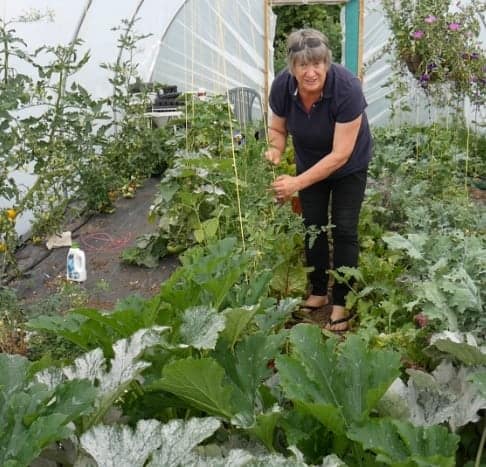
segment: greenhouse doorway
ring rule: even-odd
[[[362,44],[364,12],[364,0],[265,0],[277,18],[274,43],[274,69],[277,73],[285,64],[285,37],[293,29],[304,27],[313,27],[325,33],[329,38],[335,61],[341,63],[361,78],[362,74]]]

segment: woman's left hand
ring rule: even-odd
[[[278,201],[283,202],[289,200],[292,196],[298,189],[297,177],[293,176],[285,175],[281,175],[273,182],[272,187],[275,193],[276,197]]]

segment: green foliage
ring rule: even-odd
[[[484,84],[481,80],[486,62],[485,51],[479,40],[481,17],[485,10],[484,5],[457,5],[451,0],[424,0],[417,2],[383,0],[383,6],[393,34],[390,41],[396,52],[402,74],[407,68],[417,80],[421,87],[438,99],[438,102],[452,102],[449,98],[450,93],[459,99],[458,106],[467,95],[476,106],[484,105],[486,96]]]
[[[34,381],[29,373],[31,364],[24,358],[17,356],[0,354],[0,397],[2,401],[0,408],[0,422],[2,429],[0,433],[0,461],[2,466],[27,466],[41,453],[42,449],[54,441],[59,441],[68,437],[73,433],[72,422],[91,412],[95,394],[95,388],[85,380],[79,380],[67,381],[52,388]]]
[[[398,355],[392,352],[367,350],[364,343],[357,337],[352,336],[343,344],[340,352],[336,352],[336,340],[323,341],[321,332],[317,327],[308,325],[298,325],[290,331],[291,355],[277,358],[276,362],[284,392],[296,405],[310,415],[314,416],[325,426],[338,435],[344,435],[353,424],[362,424],[398,374],[399,362]]]
[[[208,247],[207,251],[200,247],[189,250],[181,257],[183,267],[174,272],[170,278],[161,286],[160,299],[180,311],[199,304],[210,305],[219,311],[226,302],[229,292],[240,280],[248,265],[251,256],[240,249],[235,238],[224,238],[224,239]]]
[[[457,435],[449,433],[446,428],[439,426],[424,428],[418,428],[409,423],[393,420],[382,419],[368,424],[364,427],[356,427],[352,429],[349,436],[356,441],[362,443],[364,448],[371,450],[377,454],[376,460],[388,465],[408,467],[421,466],[451,467],[455,466],[455,453],[459,439]]]
[[[484,159],[479,152],[484,142],[480,135],[472,135],[469,141],[462,130],[452,131],[438,124],[426,127],[404,127],[400,130],[392,129],[375,130],[375,155],[370,167],[371,179],[360,219],[360,236],[362,248],[359,271],[346,271],[345,279],[356,278],[352,293],[348,297],[348,306],[356,307],[361,317],[361,325],[375,331],[398,332],[402,326],[410,329],[414,315],[423,312],[435,320],[432,324],[440,329],[458,329],[474,332],[483,339],[483,317],[479,311],[484,301],[484,276],[478,272],[484,268],[484,212],[464,194],[470,170],[480,177],[484,176]]]
[[[133,51],[146,36],[134,32],[134,21],[123,20],[121,28],[114,28],[121,33],[118,41],[119,57],[114,65],[103,65],[112,72],[113,96],[109,99],[95,99],[74,78],[90,59],[90,52],[80,53],[81,40],[76,40],[68,45],[44,46],[30,54],[26,43],[16,35],[11,23],[0,22],[0,93],[2,104],[0,110],[0,124],[1,128],[0,149],[4,156],[0,165],[0,196],[8,201],[8,211],[0,211],[0,272],[2,276],[9,266],[15,266],[15,251],[18,245],[16,216],[29,211],[33,216],[32,227],[34,238],[57,232],[66,221],[78,215],[80,211],[111,211],[118,192],[125,188],[129,192],[139,180],[164,171],[171,152],[170,144],[159,144],[160,137],[166,138],[167,129],[152,129],[149,120],[143,116],[149,100],[146,93],[139,98],[131,94],[130,87],[137,77],[137,67],[133,60]],[[36,179],[26,191],[10,176],[13,171],[28,172]],[[20,62],[35,71],[30,78],[16,72],[11,65]],[[40,105],[40,112],[26,116],[26,112],[17,112],[29,104]],[[36,14],[22,20],[36,20],[43,16]],[[107,104],[111,105],[113,116],[108,115]]]
[[[59,336],[74,344],[84,351],[92,350],[98,347],[102,348],[106,356],[112,356],[112,345],[119,339],[128,337],[141,328],[152,326],[155,322],[158,301],[137,299],[137,297],[132,297],[120,302],[115,310],[110,313],[102,312],[94,309],[82,308],[74,309],[65,316],[49,316],[45,315],[29,320],[26,326],[30,329]]]

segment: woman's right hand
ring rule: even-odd
[[[270,147],[264,154],[266,159],[275,165],[276,165],[280,164],[282,155],[281,151],[274,147]]]

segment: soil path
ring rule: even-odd
[[[80,284],[90,298],[90,306],[111,310],[117,301],[130,295],[137,294],[147,298],[157,293],[161,283],[165,281],[179,264],[176,256],[165,258],[157,268],[151,269],[121,263],[120,254],[125,248],[133,245],[137,237],[154,231],[157,227],[147,221],[147,214],[158,188],[159,179],[151,178],[145,182],[132,199],[121,198],[115,202],[115,213],[96,215],[67,227],[72,233],[72,239],[80,244],[86,255],[87,271],[87,280]],[[46,297],[55,292],[65,279],[66,269],[66,259],[68,246],[49,250],[43,245],[38,246],[27,243],[17,254],[19,265],[24,274],[19,278],[11,281],[8,285],[16,290],[19,299],[31,303]]]

